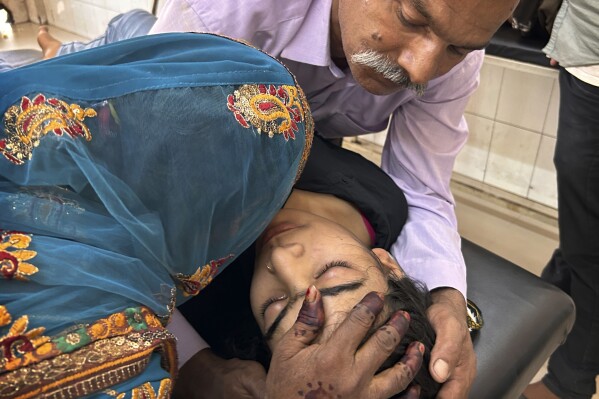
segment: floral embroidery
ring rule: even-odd
[[[298,90],[295,86],[285,85],[277,86],[260,84],[261,85],[244,85],[227,97],[227,108],[233,112],[240,125],[246,128],[252,126],[257,129],[258,133],[267,132],[269,138],[281,133],[287,142],[290,138],[295,140],[295,134],[299,129],[298,124],[304,120],[304,112],[302,103],[298,99]]]
[[[298,168],[298,170],[295,179],[296,183],[299,179],[306,163],[312,146],[314,133],[314,122],[310,110],[307,99],[302,89],[298,85],[298,92],[299,100],[303,106],[305,121],[305,140],[304,147]]]
[[[157,393],[151,383],[147,382],[139,387],[133,389],[131,399],[165,399],[170,398],[171,388],[172,383],[170,379],[163,379],[160,383]]]
[[[30,399],[42,397],[52,399],[81,397],[102,391],[110,396],[112,392],[123,398],[113,390],[105,391],[116,385],[139,375],[147,368],[151,355],[157,351],[161,353],[163,361],[162,366],[174,376],[176,366],[175,337],[162,327],[141,332],[135,332],[122,336],[113,337],[93,342],[71,353],[58,355],[7,373],[0,372],[0,399]],[[167,396],[170,389],[170,378],[160,385],[159,393]]]
[[[0,276],[6,279],[13,279],[27,281],[27,277],[37,273],[39,269],[26,261],[31,259],[37,255],[36,251],[27,250],[31,241],[31,237],[22,233],[17,232],[5,231],[0,230]]]
[[[0,338],[0,374],[5,370],[14,370],[58,355],[75,351],[91,343],[114,337],[118,337],[150,330],[151,331],[162,329],[162,325],[156,316],[148,309],[144,307],[128,308],[121,312],[112,314],[106,318],[98,320],[87,326],[81,326],[50,338],[43,337],[43,340],[35,340],[34,345],[23,347],[31,349],[12,354],[10,359],[3,355],[1,347],[3,341]],[[10,315],[0,305],[0,322],[5,321],[0,327],[10,323]],[[24,319],[25,327],[28,320],[27,316],[23,316],[15,323],[15,327],[19,321],[18,330],[23,330],[22,324],[19,320]],[[45,328],[37,328],[28,334],[39,331],[36,336],[43,332]],[[14,335],[13,328],[6,338]]]
[[[228,256],[215,260],[210,261],[209,263],[201,267],[192,275],[177,274],[176,277],[180,282],[185,296],[195,296],[211,282],[218,272],[219,268],[228,260],[234,257],[233,253],[228,255]]]
[[[7,159],[15,164],[20,165],[32,157],[33,148],[39,145],[41,138],[51,132],[58,136],[66,134],[73,138],[83,136],[87,141],[91,141],[91,134],[87,126],[81,122],[87,117],[96,117],[96,111],[90,108],[84,109],[76,104],[69,104],[56,98],[46,98],[43,94],[39,94],[34,98],[22,97],[20,106],[13,105],[5,112],[5,131],[8,137],[0,140],[0,151]]]
[[[28,316],[24,315],[17,319],[12,325],[6,335],[0,337],[0,370],[3,368],[9,369],[13,368],[15,364],[20,362],[21,357],[36,350],[36,349],[50,341],[50,338],[42,335],[46,328],[40,327],[27,331],[29,321]],[[0,305],[0,328],[5,327],[11,323],[12,318],[5,306]]]

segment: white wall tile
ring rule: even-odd
[[[59,0],[54,3],[55,9],[54,15],[55,21],[55,25],[65,30],[73,32],[78,33],[75,29],[73,22],[73,13],[72,4],[70,0]]]
[[[488,161],[485,175],[484,182],[502,189],[506,191],[514,193],[523,197],[527,196],[529,187],[541,137],[541,134],[532,132],[497,122],[495,122]]]
[[[44,6],[46,11],[46,15],[48,22],[48,24],[55,25],[55,18],[56,0],[43,0]]]
[[[553,162],[553,157],[556,143],[556,139],[548,136],[543,136],[541,141],[528,195],[529,199],[557,209],[557,192],[556,173]]]
[[[117,1],[113,0],[43,0],[48,20],[48,23],[90,39],[94,38],[105,32],[108,23],[114,16],[137,8],[151,11],[154,0],[121,0]]]
[[[476,91],[474,92],[469,101],[466,108],[466,112],[492,119],[495,118],[496,111],[501,87],[501,83],[503,78],[504,68],[502,67],[483,62],[480,75],[480,84]]]
[[[71,29],[67,26],[63,27],[64,29],[72,31],[82,36],[91,38],[96,36],[92,29],[95,24],[93,21],[95,17],[94,12],[93,14],[94,7],[80,0],[71,0],[71,9],[73,18],[70,22]]]
[[[501,92],[499,99],[496,117],[497,120],[508,124],[537,132],[542,132],[543,126],[547,112],[550,97],[553,84],[553,78],[546,76],[539,75],[523,70],[515,70],[505,69],[503,78]]]
[[[559,111],[560,92],[559,83],[557,78],[554,78],[553,86],[547,113],[543,129],[543,134],[553,137],[557,137],[557,130]]]
[[[142,9],[147,11],[151,11],[153,3],[153,1],[143,0],[129,0],[130,2],[130,6],[129,10],[134,9]]]
[[[458,155],[454,167],[454,171],[479,181],[483,181],[487,162],[488,159],[494,121],[490,119],[480,117],[475,115],[465,114],[466,119],[468,123],[470,133],[467,143]]]

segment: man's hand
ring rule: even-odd
[[[366,295],[362,301],[352,309],[348,316],[326,342],[313,343],[318,336],[324,323],[324,312],[321,295],[313,285],[308,290],[297,320],[293,327],[285,334],[273,355],[266,382],[266,399],[293,398],[309,398],[380,399],[387,398],[402,391],[409,385],[421,366],[422,360],[423,344],[416,342],[410,345],[401,361],[393,367],[375,375],[378,368],[393,351],[408,328],[410,315],[401,311],[394,313],[386,324],[377,330],[364,344],[360,345],[376,317],[383,308],[383,300],[379,294],[373,293]],[[411,394],[417,393],[418,388],[413,388]]]
[[[440,288],[432,292],[433,303],[426,312],[436,333],[436,342],[431,352],[430,373],[437,382],[444,383],[437,396],[440,399],[452,399],[467,398],[476,373],[476,358],[467,325],[466,316],[466,304],[462,295],[459,291],[451,288]]]
[[[173,397],[184,399],[260,399],[264,397],[266,374],[264,369],[258,362],[235,359],[226,360],[217,356],[209,349],[204,349],[189,359],[181,369],[174,387]]]

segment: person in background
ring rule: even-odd
[[[146,35],[156,21],[156,17],[152,14],[144,10],[135,9],[116,16],[110,21],[102,35],[88,42],[82,42],[76,41],[67,43],[63,43],[51,34],[48,26],[40,26],[37,38],[41,51],[27,49],[21,50],[16,50],[0,51],[0,72],[6,71],[42,60],[83,50],[94,48],[103,45],[135,37]]]
[[[560,66],[559,76],[560,98],[558,129],[554,160],[557,173],[558,201],[559,245],[542,274],[542,278],[558,286],[572,297],[576,306],[576,319],[572,330],[564,343],[550,356],[547,375],[540,381],[527,387],[524,394],[527,399],[589,399],[596,391],[596,377],[599,373],[599,240],[599,143],[599,2],[592,0],[564,0],[555,20],[550,39],[544,51],[551,59],[551,64]]]
[[[51,35],[47,26],[40,26],[37,39],[42,51],[44,59],[71,53],[127,39],[146,35],[150,30],[156,21],[156,17],[149,12],[139,9],[135,9],[116,16],[110,20],[103,34],[88,42],[81,42],[77,41],[65,43],[61,42]]]
[[[388,127],[388,135],[383,151],[382,167],[405,193],[409,208],[407,224],[391,251],[408,276],[424,282],[432,291],[433,303],[427,312],[438,335],[432,352],[430,371],[436,381],[444,383],[439,394],[441,398],[466,398],[475,375],[476,361],[466,322],[466,270],[461,252],[453,199],[449,185],[455,158],[466,141],[468,132],[463,113],[470,96],[477,86],[484,48],[495,32],[512,13],[517,0],[379,0],[302,0],[290,2],[271,0],[224,0],[216,2],[205,0],[168,0],[150,33],[176,31],[212,32],[244,40],[280,59],[297,78],[305,91],[315,119],[316,132],[327,139],[381,131]]]

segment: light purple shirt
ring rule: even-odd
[[[453,198],[449,186],[455,158],[466,141],[468,132],[463,113],[469,97],[478,85],[478,77],[483,58],[483,51],[473,52],[446,74],[430,82],[424,96],[418,98],[412,91],[406,90],[387,96],[372,95],[359,86],[352,75],[339,69],[331,59],[329,41],[330,14],[332,0],[302,0],[288,1],[266,0],[168,0],[151,32],[212,32],[244,40],[282,60],[295,75],[308,98],[318,132],[325,137],[349,136],[381,131],[387,127],[389,116],[393,115],[383,152],[382,167],[404,191],[409,205],[408,220],[401,235],[392,248],[392,253],[409,276],[425,282],[430,290],[440,287],[453,287],[466,295],[466,270],[461,251]]]

